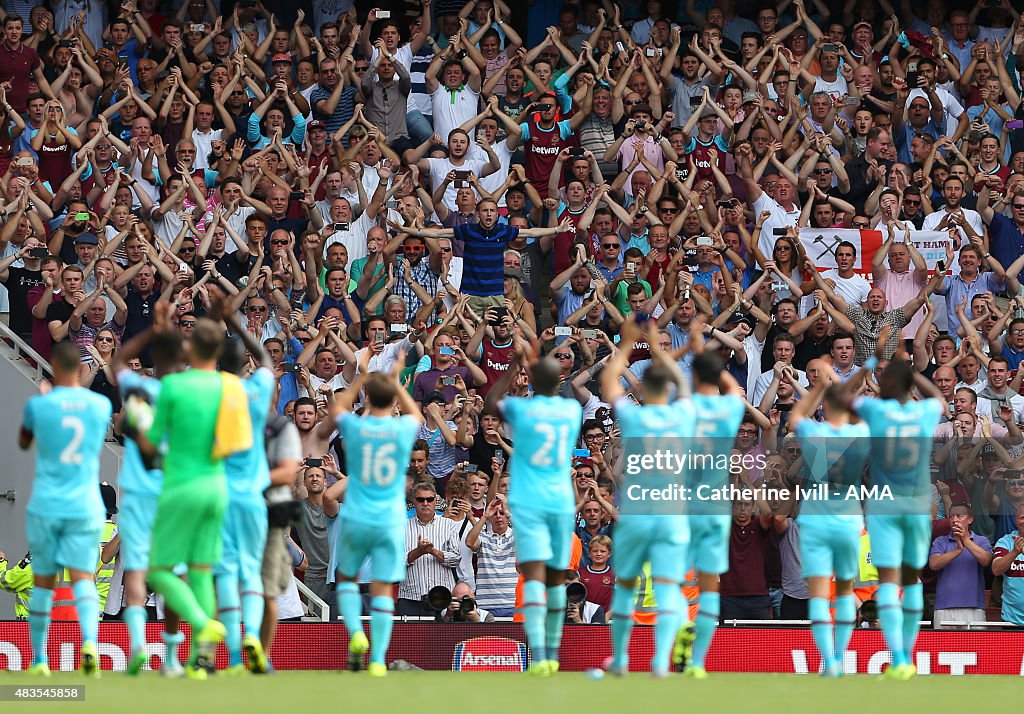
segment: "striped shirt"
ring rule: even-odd
[[[464,242],[464,267],[462,284],[460,289],[463,294],[474,296],[498,296],[504,293],[504,252],[508,244],[518,236],[519,228],[505,224],[496,223],[489,231],[478,224],[466,224],[454,227],[454,237]]]
[[[515,537],[511,525],[504,534],[497,534],[489,529],[481,530],[478,550],[476,587],[477,601],[480,606],[490,609],[515,608],[515,594],[518,577],[516,566]]]
[[[407,520],[405,532],[406,549],[407,553],[418,547],[421,538],[427,540],[444,555],[444,561],[440,562],[433,555],[428,553],[408,564],[406,578],[399,584],[398,597],[417,601],[432,588],[439,585],[452,589],[455,584],[454,570],[460,563],[460,549],[457,524],[450,519],[434,515],[430,522],[424,524],[415,516]]]
[[[445,479],[452,473],[463,455],[463,450],[456,446],[448,444],[439,428],[434,430],[429,429],[425,421],[419,428],[416,439],[422,439],[428,443],[428,461],[427,470],[430,476],[436,479]],[[455,422],[446,420],[445,424],[455,433],[458,428]]]

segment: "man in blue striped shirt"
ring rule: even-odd
[[[463,276],[459,292],[470,296],[469,306],[479,315],[488,307],[503,307],[504,281],[504,253],[509,243],[518,236],[537,238],[571,230],[572,224],[567,218],[557,226],[523,229],[498,222],[498,209],[496,201],[490,198],[483,198],[477,205],[478,223],[461,225],[454,228],[416,229],[411,227],[391,225],[399,231],[424,238],[431,253],[440,253],[441,248],[436,241],[441,238],[456,238],[464,242],[464,259]]]

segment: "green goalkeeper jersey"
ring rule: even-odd
[[[224,460],[211,458],[221,400],[222,378],[218,371],[190,370],[162,377],[161,389],[149,435],[150,441],[155,444],[166,443],[163,465],[165,490],[181,484],[214,477],[225,478]]]

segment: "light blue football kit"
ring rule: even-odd
[[[404,579],[406,570],[405,532],[406,510],[405,498],[406,474],[419,424],[417,420],[407,415],[396,417],[359,416],[344,412],[336,422],[344,446],[349,480],[338,526],[336,556],[337,572],[347,578],[356,578],[365,561],[369,557],[372,579],[379,582],[396,583]],[[375,595],[370,601],[370,663],[383,666],[391,635],[395,605],[392,597]],[[357,582],[346,581],[337,583],[338,606],[350,636],[362,635],[362,604]]]
[[[667,673],[673,644],[687,609],[679,586],[685,577],[686,555],[689,532],[685,501],[649,501],[644,496],[643,488],[658,490],[684,484],[684,474],[674,472],[675,467],[643,469],[641,458],[655,456],[655,466],[668,455],[684,453],[691,445],[695,419],[695,412],[686,401],[657,405],[637,406],[623,396],[614,403],[614,412],[621,429],[625,465],[622,514],[615,528],[616,575],[622,580],[633,580],[640,575],[644,563],[649,562],[657,611],[653,672]],[[617,671],[628,671],[628,645],[633,623],[633,606],[637,597],[637,588],[615,583],[612,605],[613,668]]]
[[[228,504],[221,530],[222,542],[222,558],[214,567],[219,619],[227,629],[226,643],[231,666],[241,664],[241,624],[246,634],[258,636],[263,617],[264,606],[262,576],[262,560],[267,537],[268,520],[263,491],[271,484],[265,449],[265,429],[275,391],[276,377],[270,369],[260,368],[241,381],[248,400],[248,407],[253,433],[252,446],[247,450],[230,455],[225,461],[228,492]]]
[[[105,520],[105,510],[100,491],[100,456],[112,414],[112,406],[108,399],[85,388],[57,386],[47,393],[30,397],[23,410],[22,429],[33,434],[36,447],[36,463],[32,492],[27,509],[26,524],[27,542],[33,557],[33,570],[37,576],[54,576],[61,567],[92,573],[97,568],[98,551]],[[34,654],[34,665],[47,665],[47,637],[54,590],[37,586],[32,589],[29,606],[30,636]],[[95,582],[91,578],[73,582],[72,587],[84,645],[95,647],[98,632],[99,606]]]

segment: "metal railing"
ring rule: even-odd
[[[47,379],[52,371],[48,361],[43,358],[4,322],[0,321],[0,346],[0,350],[7,353],[8,359],[37,383]]]
[[[321,622],[330,622],[330,609],[327,603],[323,600],[299,579],[293,577],[301,600],[304,600],[307,606],[307,611],[314,611],[313,616],[317,618]]]

